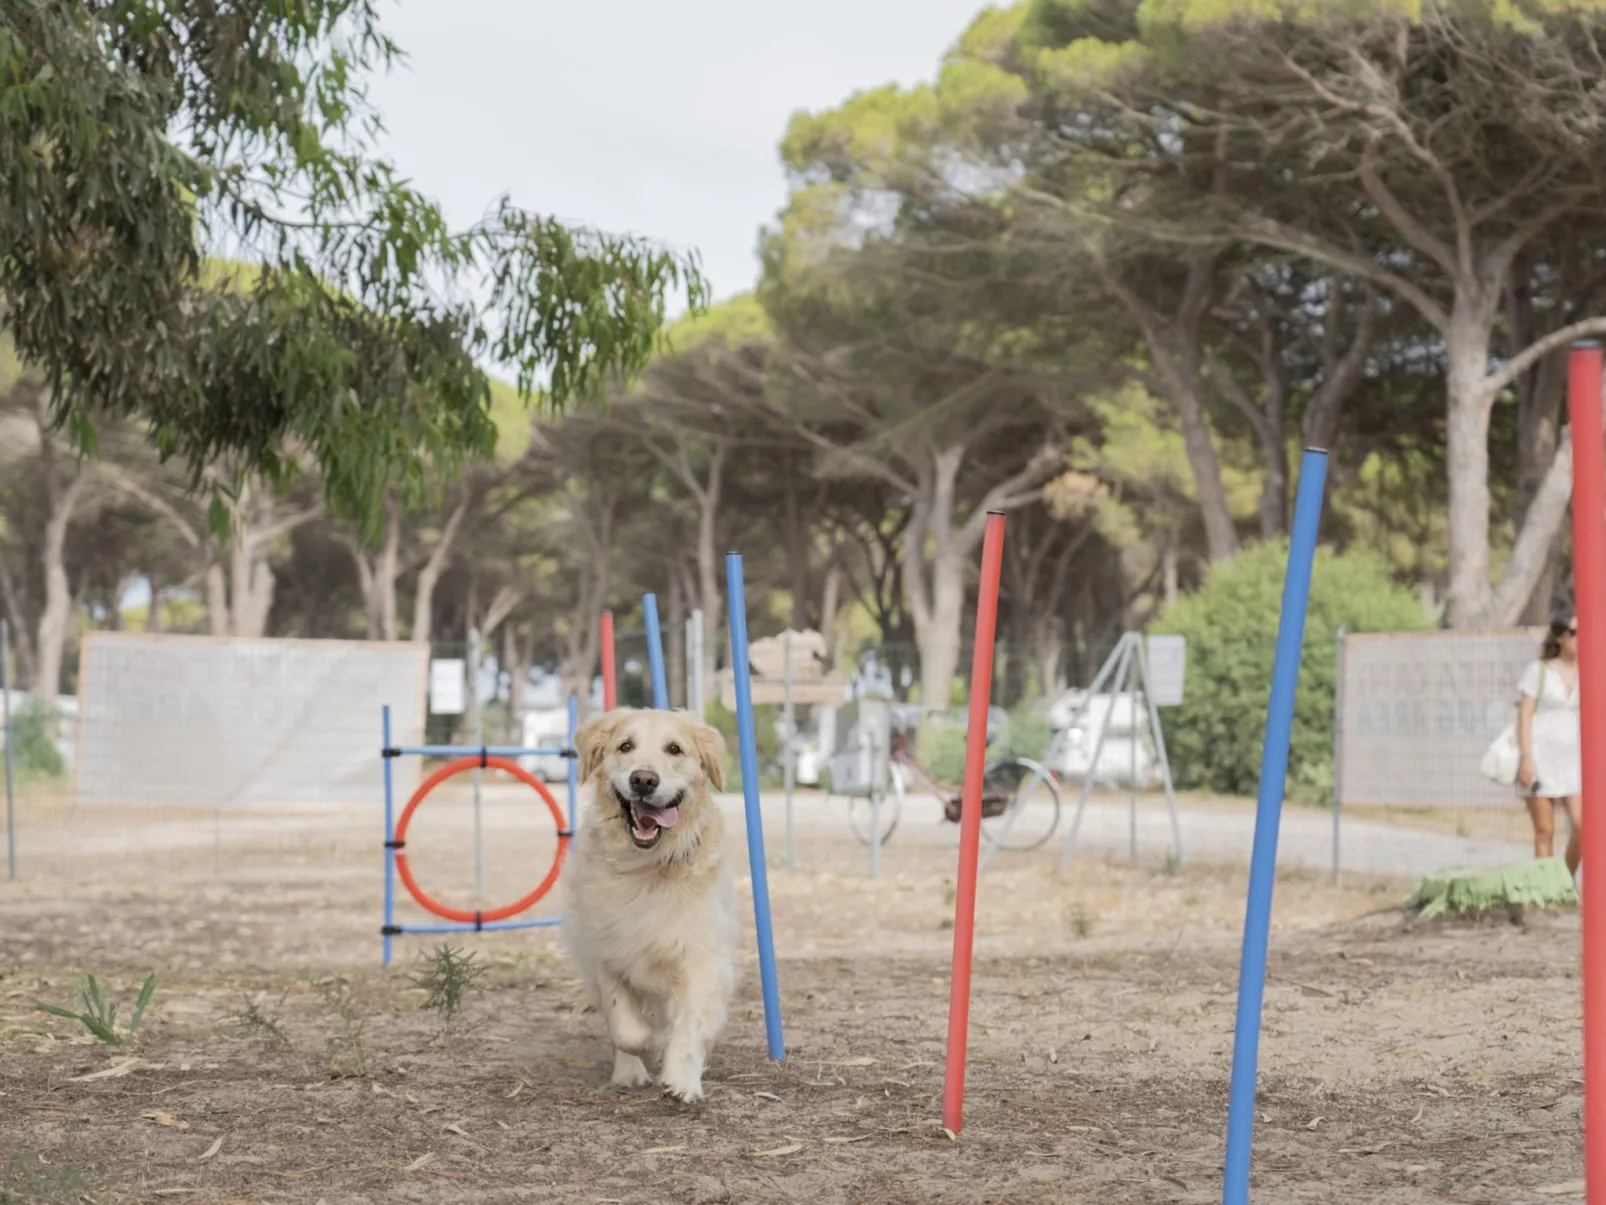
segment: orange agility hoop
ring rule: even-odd
[[[438,769],[419,786],[403,810],[390,843],[395,853],[396,870],[408,891],[421,906],[441,918],[480,927],[486,923],[510,918],[530,908],[550,890],[558,878],[572,835],[567,828],[564,814],[544,783],[507,758],[481,755],[461,758]],[[513,903],[494,910],[474,911],[450,908],[434,900],[420,888],[411,872],[405,851],[406,831],[414,811],[436,786],[455,775],[477,768],[495,768],[503,770],[533,789],[545,803],[558,829],[558,843],[552,864],[545,877],[533,891]]]

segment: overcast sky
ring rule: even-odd
[[[454,223],[470,223],[503,191],[521,207],[621,233],[637,233],[699,251],[719,299],[747,289],[756,281],[756,232],[785,204],[786,188],[776,149],[792,111],[833,107],[855,90],[891,82],[912,83],[932,77],[943,54],[983,5],[981,0],[683,0],[394,0],[382,10],[384,27],[409,55],[409,65],[374,84],[371,95],[389,127],[385,149],[423,190],[443,204]]]

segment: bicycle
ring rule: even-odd
[[[982,827],[987,843],[1012,852],[1028,852],[1044,844],[1057,829],[1061,807],[1058,774],[1048,765],[1023,756],[1008,756],[988,763],[983,773]],[[888,754],[889,792],[879,788],[869,796],[856,796],[849,799],[849,826],[862,844],[871,845],[879,819],[880,843],[884,846],[897,828],[910,779],[943,802],[943,822],[959,824],[962,814],[962,795],[944,788],[914,754],[914,722],[892,724]],[[991,745],[997,735],[990,721],[987,744]]]

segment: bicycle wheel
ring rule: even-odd
[[[1060,813],[1060,795],[1054,779],[1046,766],[1025,758],[1009,758],[990,764],[984,772],[984,792],[1009,793],[1010,799],[1003,812],[995,817],[984,817],[982,825],[986,840],[1012,852],[1024,852],[1037,848],[1047,841],[1057,827]]]
[[[880,841],[883,846],[889,841],[898,824],[901,814],[902,783],[895,766],[890,777],[889,789],[880,790],[879,816],[877,817],[873,799],[866,797],[850,797],[849,802],[849,823],[856,837],[867,846],[872,843],[873,821],[879,819]]]

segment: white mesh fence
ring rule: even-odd
[[[422,731],[428,657],[426,645],[276,639],[264,640],[96,633],[85,636],[80,660],[76,792],[80,804],[113,804],[230,806],[357,803],[374,800],[381,706],[390,705],[395,732]]]
[[[1517,682],[1525,666],[1538,656],[1542,629],[1484,633],[1458,632],[1368,634],[1345,638],[1339,783],[1342,803],[1394,806],[1512,806],[1513,791],[1484,779],[1478,767],[1486,749],[1515,715]]]

